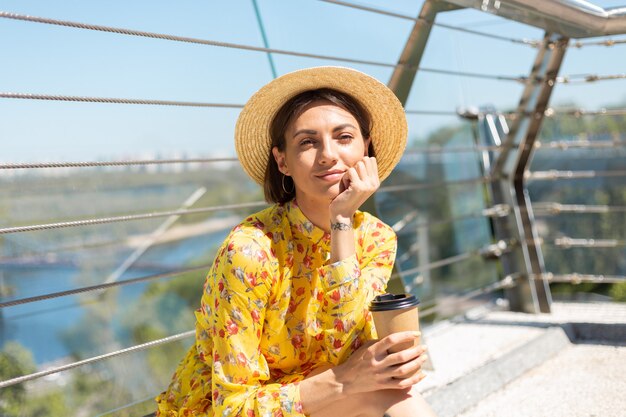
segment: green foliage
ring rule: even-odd
[[[68,412],[61,389],[55,389],[50,392],[39,393],[33,390],[27,390],[25,383],[15,385],[2,389],[0,399],[0,412],[2,416],[9,417],[27,416],[40,417],[56,417],[66,416]],[[36,370],[34,361],[30,351],[16,342],[10,341],[5,344],[3,351],[0,354],[0,380],[6,380],[32,373]]]
[[[623,282],[614,284],[613,284],[609,292],[610,296],[612,297],[614,301],[621,302],[626,302],[626,281]]]
[[[144,298],[151,298],[158,297],[165,294],[176,295],[184,301],[188,308],[193,309],[198,308],[206,272],[202,271],[190,272],[180,275],[174,279],[164,280],[151,283],[144,293]]]
[[[12,340],[5,344],[3,351],[0,354],[0,380],[7,380],[31,373],[36,369],[34,363],[31,352]],[[0,411],[8,415],[17,410],[16,406],[23,402],[26,396],[26,392],[23,384],[18,384],[2,389],[2,397],[0,397]]]

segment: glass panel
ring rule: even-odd
[[[489,220],[481,214],[485,207],[485,187],[481,180],[483,175],[480,163],[481,154],[477,152],[445,152],[446,148],[468,147],[473,145],[473,123],[463,123],[441,132],[422,147],[435,146],[445,148],[443,153],[420,153],[419,148],[409,149],[392,175],[383,185],[391,190],[377,193],[376,200],[379,215],[389,224],[396,227],[398,238],[397,270],[404,273],[403,284],[421,298],[425,306],[437,305],[446,297],[480,287],[497,280],[498,275],[494,264],[484,262],[478,253],[479,249],[490,243],[492,238]],[[417,189],[393,191],[395,185],[417,184]],[[440,261],[450,264],[433,268],[432,264]],[[448,315],[454,310],[447,306]],[[463,184],[453,184],[459,181]]]
[[[603,213],[575,213],[537,214],[537,229],[540,237],[547,241],[543,248],[547,271],[559,274],[576,273],[598,275],[626,275],[626,247],[624,243],[626,235],[626,210],[626,148],[618,147],[614,149],[597,149],[541,150],[537,152],[532,164],[532,171],[553,169],[563,171],[587,172],[592,178],[537,181],[530,181],[528,188],[531,199],[534,204],[544,202],[578,205],[587,206],[605,206],[607,211]],[[555,246],[555,239],[565,238],[594,240],[614,239],[619,246],[615,248],[567,248]],[[610,176],[603,176],[604,173],[615,173]]]

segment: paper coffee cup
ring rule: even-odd
[[[418,311],[419,299],[413,295],[409,294],[384,294],[375,297],[369,306],[374,322],[379,340],[391,334],[404,331],[419,331],[419,320]],[[420,344],[420,337],[414,339],[414,341],[398,344],[389,349],[390,353],[398,352]]]

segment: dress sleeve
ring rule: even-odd
[[[384,292],[392,270],[397,248],[397,242],[396,235],[390,227],[380,222],[375,222],[364,235],[363,241],[358,243],[362,248],[360,259],[355,255],[329,265],[320,268],[319,275],[321,279],[323,298],[318,316],[320,320],[320,328],[324,334],[324,342],[329,359],[334,363],[341,363],[352,352],[358,348],[361,342],[360,333],[363,321],[369,318],[368,304],[375,296]]]
[[[212,378],[212,407],[214,416],[298,416],[304,417],[297,383],[284,384],[266,383],[270,378],[269,366],[260,350],[261,335],[272,284],[276,277],[276,260],[270,257],[270,251],[260,238],[234,233],[222,248],[207,279],[200,312],[198,316],[198,325],[206,329],[207,341],[204,345],[213,359]],[[199,344],[198,349],[202,350],[203,346]]]

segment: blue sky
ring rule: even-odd
[[[241,104],[272,77],[265,53],[247,51],[98,32],[4,19],[0,19],[0,46],[4,63],[0,66],[0,91],[9,92],[233,103]],[[92,160],[178,154],[197,155],[234,156],[233,131],[238,109],[228,109],[77,103],[0,99],[0,162]],[[0,11],[250,45],[263,46],[251,0],[212,1],[100,0],[0,0]],[[312,0],[257,0],[271,48],[395,63],[413,25],[410,21]],[[527,75],[537,51],[530,47],[434,27],[421,65],[425,67],[513,76]],[[513,82],[419,73],[405,108],[453,111],[458,107],[491,104],[502,110],[515,107],[523,87]],[[618,74],[626,72],[626,45],[610,47],[596,46],[569,50],[560,74]],[[551,104],[574,102],[591,109],[626,101],[626,79],[579,85],[557,85]],[[516,38],[541,39],[543,31],[472,10],[462,10],[438,15],[439,22]],[[273,56],[279,74],[314,65],[348,65],[368,73],[387,83],[392,70],[388,68],[277,55]],[[409,115],[410,141],[422,138],[441,126],[460,122],[454,117]],[[370,0],[361,4],[417,16],[423,2]],[[594,1],[603,8],[623,5],[626,1]]]

